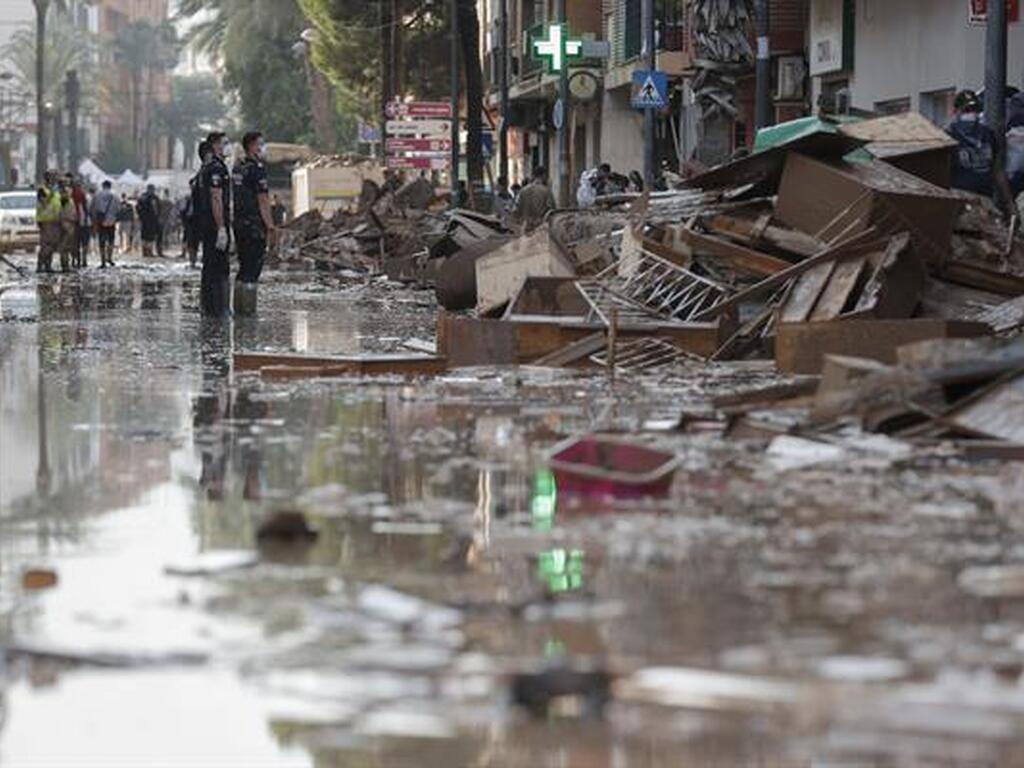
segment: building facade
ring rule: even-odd
[[[985,20],[976,10],[986,5],[972,0],[812,0],[809,20],[809,59],[815,104],[820,101],[829,107],[844,106],[880,113],[918,111],[941,126],[950,120],[955,91],[965,88],[980,90],[984,87],[985,59]],[[1013,3],[1008,28],[1008,85],[1024,88],[1024,21],[1013,15]]]
[[[769,50],[771,56],[773,121],[782,122],[817,112],[859,110],[882,114],[915,110],[942,126],[951,118],[954,94],[961,88],[981,89],[984,84],[985,33],[984,0],[771,0]],[[567,0],[569,34],[572,38],[606,42],[607,56],[571,63],[572,103],[566,118],[571,132],[571,178],[603,161],[624,174],[643,167],[642,114],[631,107],[632,75],[641,68],[641,0]],[[695,92],[704,55],[694,19],[695,0],[654,0],[657,67],[669,76],[670,107],[657,116],[658,155],[669,167],[682,168],[691,160],[713,165],[754,144],[754,66],[739,67],[733,79],[733,111],[723,125],[711,126]],[[555,0],[506,0],[509,8],[509,61],[512,179],[524,179],[534,165],[544,164],[557,184],[558,141],[551,115],[558,97],[558,81],[531,52],[531,40],[555,20]],[[485,81],[489,87],[488,107],[498,122],[499,0],[477,0],[482,26]],[[1017,3],[1010,3],[1008,84],[1024,90],[1024,26]],[[752,52],[757,46],[752,22],[742,31]]]

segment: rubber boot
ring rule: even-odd
[[[255,316],[257,308],[257,289],[258,287],[256,283],[247,283],[236,279],[234,293],[234,311],[237,316],[242,317],[250,317]]]

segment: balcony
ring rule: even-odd
[[[674,75],[682,74],[691,64],[693,55],[691,11],[688,4],[680,0],[655,0],[655,43],[657,59],[657,68]],[[639,67],[642,47],[641,0],[626,0],[617,7],[617,12],[608,19],[608,35],[612,43],[612,57],[608,64],[605,83],[607,89],[617,88],[631,83],[632,72]]]

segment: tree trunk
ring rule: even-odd
[[[385,145],[387,140],[386,123],[387,119],[385,111],[387,105],[394,95],[393,67],[392,0],[380,0],[380,49],[379,53],[381,70],[380,87],[380,97],[381,101],[379,113],[381,117],[382,156],[386,157]]]
[[[174,163],[174,154],[177,142],[177,137],[169,130],[166,137],[167,142],[166,165],[166,169],[173,169]]]
[[[391,0],[392,4],[391,16],[393,21],[391,46],[392,74],[392,94],[401,98],[405,95],[407,78],[405,56],[404,26],[401,22],[403,15],[402,0]]]
[[[470,189],[483,182],[482,123],[483,95],[483,87],[479,45],[479,23],[474,0],[458,0],[458,29],[464,66],[467,121],[467,171]]]
[[[130,113],[132,144],[132,151],[135,156],[135,164],[137,165],[140,147],[139,129],[140,117],[140,104],[139,102],[141,89],[140,82],[141,75],[138,69],[133,68],[130,77]]]
[[[36,44],[35,57],[37,137],[36,158],[36,178],[37,184],[41,182],[46,169],[48,152],[47,141],[47,129],[48,123],[45,106],[45,58],[44,60],[46,18],[50,0],[33,0],[36,12]]]

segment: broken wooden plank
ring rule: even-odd
[[[351,356],[322,356],[282,353],[242,353],[234,354],[235,370],[253,371],[257,370],[271,378],[304,378],[320,376],[366,375],[434,376],[447,370],[447,361],[442,357],[418,354],[394,354]]]
[[[836,266],[836,261],[830,261],[819,265],[799,276],[796,280],[780,311],[779,322],[796,323],[806,321],[810,316],[824,290],[828,284]]]
[[[740,217],[718,214],[708,219],[704,224],[712,233],[727,236],[741,241],[753,247],[760,242],[765,242],[781,250],[804,257],[812,256],[824,247],[824,243],[813,236],[800,231],[771,225],[769,214],[756,221],[751,221]]]
[[[945,415],[943,420],[976,435],[997,438],[1020,443],[1024,441],[1024,374],[1018,372],[1003,378],[991,386],[972,396],[969,402],[959,405],[951,412]]]
[[[742,245],[708,235],[699,233],[691,229],[681,228],[679,232],[682,239],[695,253],[710,256],[722,264],[738,272],[759,277],[767,277],[783,271],[792,266],[789,262]]]
[[[868,262],[867,256],[856,259],[851,259],[835,264],[833,272],[812,311],[809,320],[817,322],[833,320],[840,316],[850,301],[859,280]]]
[[[951,282],[1010,297],[1015,297],[1024,294],[1024,277],[1008,272],[1002,272],[977,264],[973,264],[957,261],[947,260],[941,270],[941,276]]]
[[[556,351],[535,360],[532,364],[536,366],[549,367],[564,367],[580,361],[605,348],[607,344],[605,332],[601,331],[590,335],[571,343]]]
[[[696,321],[711,319],[744,302],[776,288],[814,268],[821,264],[840,259],[857,257],[883,247],[888,240],[879,240],[874,229],[870,228],[860,233],[846,238],[835,245],[828,247],[818,254],[769,277],[746,289],[742,290],[715,306],[703,311],[693,318]]]
[[[901,319],[911,317],[919,304],[927,278],[927,268],[915,250],[910,248],[911,242],[909,233],[902,233],[891,240],[883,253],[868,257],[873,269],[852,313],[858,316],[870,316],[877,319]]]
[[[480,319],[441,314],[438,323],[438,349],[452,367],[471,366],[531,364],[544,357],[560,351],[570,344],[598,333],[604,335],[607,327],[599,320],[588,321],[581,317],[518,316],[507,320]],[[651,337],[662,338],[694,354],[706,358],[714,354],[732,328],[726,322],[696,323],[647,322],[638,324],[624,321],[620,315],[617,331],[621,338]]]
[[[778,368],[783,372],[813,374],[821,371],[825,356],[831,354],[864,357],[888,363],[897,363],[897,348],[901,345],[932,338],[967,338],[984,336],[991,333],[989,326],[981,323],[947,321],[932,319],[912,319],[908,320],[841,320],[818,323],[779,323],[776,328],[775,358]]]

